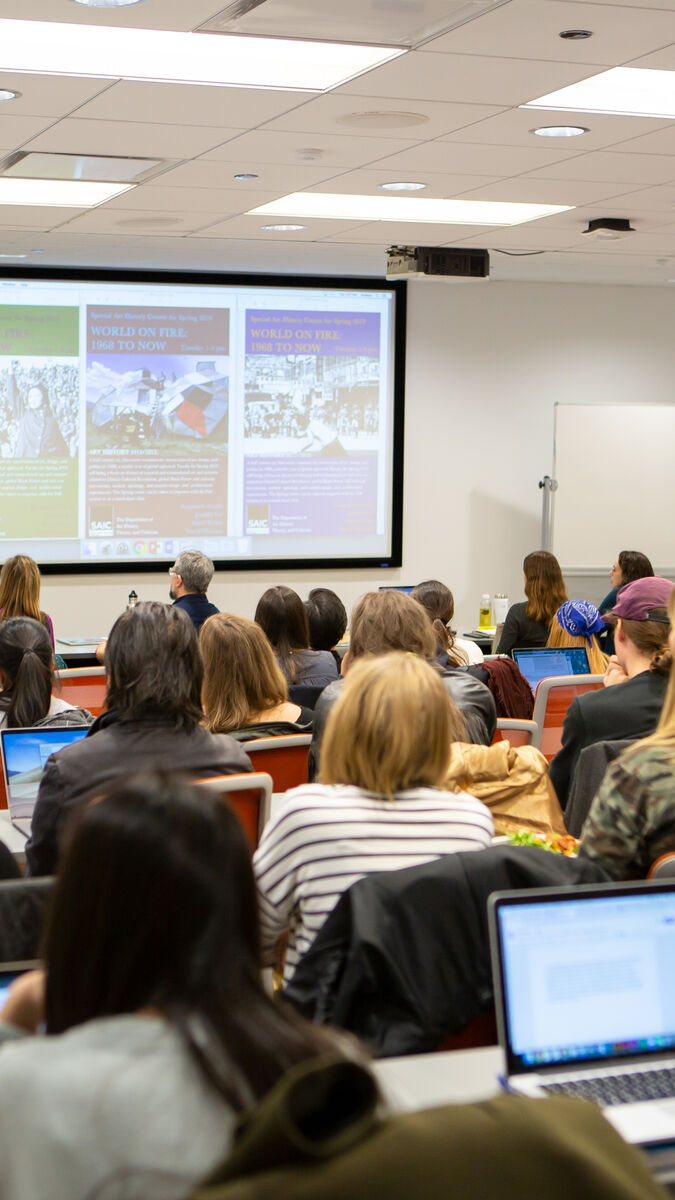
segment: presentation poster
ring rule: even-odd
[[[281,536],[358,536],[376,533],[380,379],[380,314],[333,311],[255,310],[246,313],[245,399],[244,404],[244,508],[247,534]]]
[[[88,537],[118,539],[115,555],[129,554],[138,538],[146,540],[149,553],[173,552],[157,541],[219,535],[227,526],[227,485],[229,425],[229,310],[217,309],[93,305],[87,308],[86,423],[87,432],[86,515]]]
[[[383,562],[391,554],[400,520],[400,464],[394,452],[395,372],[396,286],[365,281],[301,283],[227,279],[154,273],[93,277],[78,272],[14,275],[0,270],[0,559],[26,552],[43,564],[169,562],[183,549],[196,548],[215,560],[237,564],[315,560]]]
[[[79,348],[79,313],[77,307],[0,304],[0,529],[0,539],[31,539],[43,537],[78,537],[78,473],[80,389]]]

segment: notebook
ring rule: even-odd
[[[0,729],[0,752],[10,818],[14,826],[27,836],[30,834],[31,820],[44,767],[51,754],[82,739],[88,732],[87,726],[64,728],[40,728]]]
[[[505,1056],[505,1088],[532,1096],[565,1093],[593,1099],[627,1142],[646,1145],[675,1141],[675,880],[663,883],[626,883],[497,893],[490,897],[488,913],[499,1040]]]
[[[534,693],[538,684],[543,678],[590,673],[590,667],[586,647],[560,647],[558,648],[515,648],[512,652],[512,657]]]

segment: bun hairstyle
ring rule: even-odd
[[[640,621],[623,618],[618,618],[623,632],[642,654],[650,659],[649,671],[668,678],[670,670],[672,658],[668,644],[669,625],[667,620]],[[665,607],[663,613],[665,619],[666,612]]]
[[[451,666],[466,666],[469,661],[468,655],[460,648],[456,646],[456,635],[450,626],[454,613],[454,597],[449,588],[438,580],[429,580],[416,585],[411,594],[412,598],[422,605],[430,617],[440,645],[447,655]]]
[[[526,614],[532,620],[543,624],[550,625],[558,609],[568,600],[568,596],[560,566],[556,557],[549,552],[541,550],[528,554],[523,561],[523,569],[525,577],[525,594],[527,598]]]
[[[52,645],[47,629],[40,622],[29,617],[16,616],[0,621],[0,679],[3,689],[0,695],[0,711],[5,712],[5,727],[16,728],[36,725],[46,717],[50,708],[52,689],[54,682]]]

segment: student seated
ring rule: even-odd
[[[597,636],[605,629],[605,624],[598,609],[589,602],[583,601],[566,601],[557,611],[553,620],[546,645],[551,648],[562,647],[577,647],[586,648],[591,674],[604,674],[608,665],[609,657],[601,651]]]
[[[314,711],[289,702],[287,685],[268,640],[262,630],[255,622],[230,614],[221,613],[207,619],[201,629],[200,644],[204,666],[202,694],[205,727],[214,733],[227,733],[241,741],[256,738],[311,731]]]
[[[580,751],[595,742],[644,736],[652,732],[658,723],[664,701],[670,660],[667,647],[668,631],[666,608],[675,583],[660,577],[638,579],[622,589],[612,612],[604,617],[606,623],[615,625],[615,654],[610,660],[605,679],[605,687],[579,696],[573,700],[564,719],[561,748],[551,762],[550,775],[561,805],[564,810]]]
[[[280,935],[289,932],[285,969],[287,979],[344,891],[366,874],[424,863],[456,850],[478,850],[490,845],[494,825],[488,809],[472,796],[441,791],[448,767],[451,741],[466,738],[462,719],[435,668],[411,654],[394,653],[358,663],[351,667],[339,699],[330,714],[323,743],[319,782],[293,789],[264,831],[253,861],[260,901],[265,960],[272,962]]]
[[[439,665],[446,667],[466,666],[470,663],[479,664],[483,662],[484,655],[476,643],[468,639],[459,638],[450,625],[454,615],[454,598],[449,588],[438,580],[427,580],[413,587],[411,595],[427,612],[431,620],[438,639],[437,658]]]
[[[29,617],[14,617],[0,621],[0,727],[15,728],[34,726],[88,726],[95,720],[88,710],[78,708],[51,693],[56,683],[53,670],[54,658],[49,633],[45,625]]]
[[[641,578],[654,577],[654,572],[651,562],[642,552],[622,550],[617,556],[609,573],[612,586],[610,591],[603,599],[598,606],[601,616],[612,610],[617,601],[620,589],[629,583]],[[614,645],[613,628],[607,627],[604,639],[604,650],[609,655],[614,654]]]
[[[256,897],[248,846],[236,816],[220,798],[166,774],[142,774],[104,790],[91,805],[79,811],[67,836],[48,918],[43,970],[20,977],[12,986],[0,1015],[0,1154],[3,1200],[93,1200],[94,1196],[179,1200],[230,1151],[238,1116],[268,1091],[290,1066],[336,1045],[326,1034],[300,1021],[269,997],[260,980]]]
[[[653,862],[662,855],[675,851],[675,661],[671,666],[665,702],[656,731],[626,750],[609,766],[582,830],[580,854],[595,860],[615,879],[644,878]],[[675,588],[670,593],[668,608],[670,621],[669,648],[675,660]]]
[[[251,771],[251,762],[236,741],[222,734],[214,734],[201,727],[201,690],[203,670],[195,626],[182,608],[154,602],[143,602],[123,613],[115,622],[106,647],[107,688],[105,713],[98,717],[83,740],[51,755],[46,764],[33,816],[31,836],[26,845],[26,861],[31,875],[52,874],[56,864],[60,831],[67,809],[93,796],[119,777],[141,769],[158,766],[187,773],[196,778]]]
[[[314,650],[330,651],[335,659],[338,673],[341,667],[341,658],[336,648],[343,638],[347,627],[347,613],[344,605],[337,594],[329,588],[313,588],[304,604],[308,622],[310,648]]]
[[[423,607],[409,596],[394,590],[367,593],[357,603],[352,613],[349,650],[343,659],[342,670],[345,675],[358,659],[369,655],[380,656],[397,650],[417,655],[435,665],[437,648],[436,636],[428,614]],[[495,702],[488,688],[471,673],[481,668],[444,668],[436,667],[450,696],[462,714],[466,727],[464,740],[489,746],[495,731],[497,718]],[[309,761],[309,780],[317,775],[323,730],[332,707],[340,695],[344,682],[342,678],[327,686],[316,705]]]
[[[310,650],[308,621],[304,606],[298,594],[289,587],[279,585],[268,589],[259,600],[255,613],[255,620],[265,633],[276,654],[278,663],[288,683],[319,686],[324,687],[337,678],[339,673],[337,664],[330,650]]]
[[[41,578],[38,564],[27,555],[16,555],[5,561],[0,572],[0,622],[16,616],[23,616],[32,618],[44,625],[48,632],[52,649],[54,648],[54,634],[52,621],[49,615],[40,609],[40,594]]]
[[[542,550],[529,553],[523,561],[524,589],[527,600],[513,605],[508,610],[497,649],[498,654],[509,654],[515,647],[544,647],[547,642],[550,625],[557,610],[568,598],[560,566],[556,557],[551,553]]]

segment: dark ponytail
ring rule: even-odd
[[[3,689],[0,693],[0,712],[5,712],[5,725],[9,728],[32,726],[43,720],[47,715],[50,707],[53,681],[53,652],[48,631],[40,622],[28,617],[14,617],[0,622],[0,675]]]

